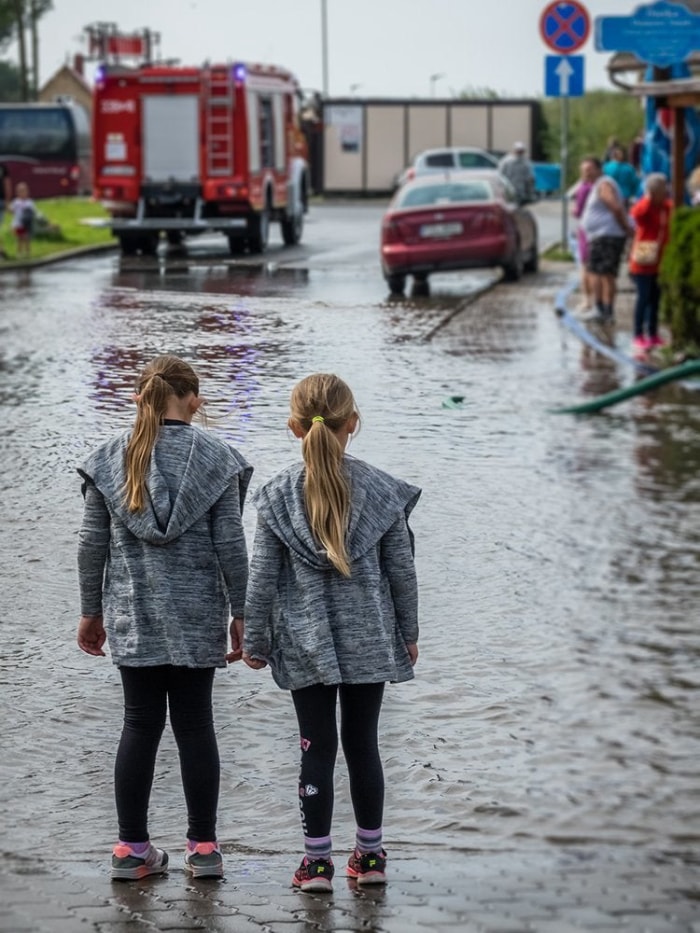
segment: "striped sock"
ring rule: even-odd
[[[368,830],[356,827],[356,849],[360,854],[371,853],[379,853],[382,849],[382,840],[383,834],[382,827],[372,830]]]
[[[320,859],[331,861],[332,844],[331,835],[322,837],[304,837],[304,845],[306,857],[310,861],[314,861]]]

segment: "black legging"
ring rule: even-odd
[[[336,695],[340,696],[341,726],[340,736],[349,774],[350,793],[357,826],[364,829],[377,829],[382,826],[384,795],[384,779],[377,738],[378,722],[384,690],[384,683],[333,686],[315,685],[291,692],[299,724],[302,751],[299,781],[299,797],[304,835],[316,838],[330,835],[333,806],[333,778],[338,746],[338,734],[336,720]]]
[[[149,837],[147,817],[157,751],[166,720],[166,709],[169,704],[170,721],[178,747],[182,780],[188,814],[187,838],[197,841],[215,841],[220,772],[220,760],[213,722],[212,695],[214,668],[194,669],[167,665],[154,667],[120,667],[124,696],[124,723],[115,763],[115,791],[120,840],[128,842],[146,841]]]

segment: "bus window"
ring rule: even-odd
[[[7,167],[13,186],[20,182],[28,183],[33,198],[51,197],[81,193],[89,191],[91,149],[88,116],[79,106],[34,104],[25,105],[11,104],[0,104],[0,158]]]

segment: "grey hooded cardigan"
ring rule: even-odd
[[[279,687],[294,690],[315,684],[398,682],[414,677],[406,646],[418,640],[417,585],[413,553],[413,539],[407,520],[422,491],[362,461],[346,456],[344,461],[351,492],[351,507],[346,543],[351,565],[351,577],[345,578],[334,568],[312,534],[304,512],[304,463],[292,465],[255,492],[252,498],[258,513],[246,602],[244,649],[251,657],[266,660]]]
[[[103,616],[113,663],[137,667],[169,664],[188,667],[224,667],[230,615],[243,615],[248,564],[241,514],[252,469],[235,449],[203,430],[181,422],[162,425],[151,458],[147,481],[147,502],[142,512],[129,512],[124,503],[124,457],[129,433],[114,438],[93,452],[78,470],[83,479],[84,513],[79,537],[78,562],[82,614]]]

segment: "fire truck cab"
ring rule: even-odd
[[[216,230],[227,236],[231,253],[261,252],[267,247],[270,223],[278,220],[285,245],[300,242],[309,194],[309,175],[306,143],[297,119],[300,93],[296,79],[286,70],[271,66],[238,63],[197,68],[157,64],[134,67],[101,65],[96,78],[93,114],[94,162],[94,195],[111,213],[110,225],[125,254],[155,252],[162,233],[174,244],[185,236]]]

